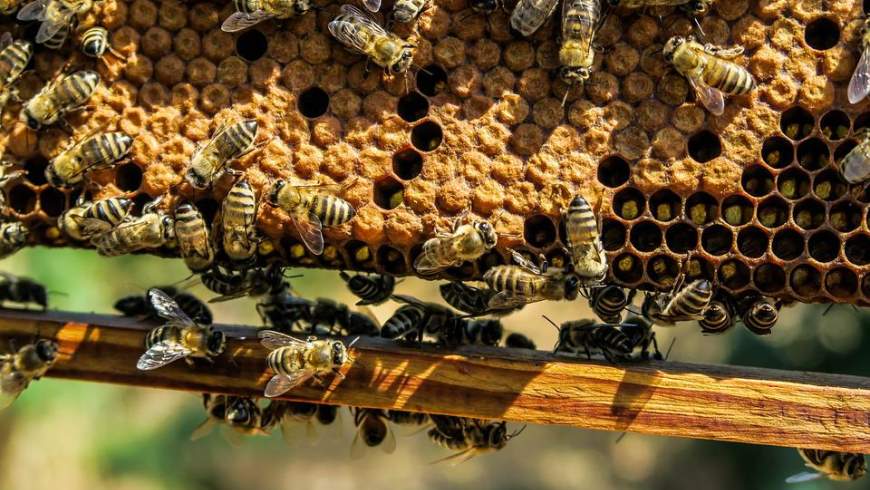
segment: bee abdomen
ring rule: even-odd
[[[392,339],[398,338],[410,331],[421,328],[426,313],[415,305],[403,305],[388,319],[386,320],[380,333],[382,337]]]
[[[436,428],[432,428],[427,433],[427,435],[434,444],[443,448],[453,450],[463,450],[470,447],[468,441],[464,438],[457,438],[445,436]]]
[[[102,27],[98,26],[88,29],[82,36],[82,44],[81,48],[83,53],[88,56],[99,58],[105,53],[108,45],[108,31]]]
[[[84,70],[75,73],[67,77],[56,87],[57,93],[57,98],[65,108],[70,109],[82,104],[93,94],[100,80],[99,76],[96,72],[89,70]]]
[[[705,310],[709,304],[712,298],[712,287],[709,281],[703,280],[696,280],[680,291],[666,307],[662,314],[666,317],[702,317]]]
[[[41,44],[50,49],[60,49],[65,42],[68,36],[69,32],[69,25],[65,24],[53,35],[48,39]]]
[[[177,342],[179,339],[179,333],[176,327],[162,326],[161,327],[157,327],[149,331],[145,338],[145,347],[148,349],[157,344],[165,342]]]
[[[300,369],[304,369],[304,358],[298,354],[294,348],[284,347],[271,351],[267,357],[267,365],[276,373],[284,375],[289,375]]]
[[[232,151],[228,159],[234,159],[242,155],[248,151],[253,144],[257,133],[257,121],[252,120],[245,120],[229,126],[224,134]]]
[[[720,90],[725,93],[737,95],[749,92],[756,86],[753,78],[748,71],[736,64],[713,58],[706,71],[709,78],[707,81],[709,85]]]
[[[111,198],[98,201],[88,208],[84,214],[84,218],[90,218],[97,219],[115,225],[121,222],[128,214],[132,201],[125,198]]]
[[[261,10],[262,8],[260,0],[234,0],[234,4],[237,11],[242,13],[249,14],[258,10]]]
[[[116,162],[125,156],[132,146],[132,138],[122,132],[112,132],[108,133],[103,133],[87,140],[83,145],[82,154],[85,155],[84,160],[92,164],[106,164]]]
[[[2,71],[8,75],[4,81],[8,83],[15,80],[26,67],[32,55],[33,51],[32,45],[29,42],[21,40],[17,40],[0,52],[0,65],[3,69]]]
[[[319,218],[323,226],[336,226],[350,221],[355,216],[355,210],[349,203],[338,197],[325,195],[317,195],[313,200],[310,210],[313,213]]]

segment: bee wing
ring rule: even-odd
[[[174,300],[161,290],[156,288],[152,288],[148,290],[147,295],[149,302],[161,318],[167,320],[171,323],[177,323],[180,327],[196,326],[196,324],[178,305]]]
[[[233,294],[229,294],[215,297],[209,300],[208,303],[218,303],[240,298],[246,296],[249,290],[245,289],[244,290],[237,292]]]
[[[2,36],[0,36],[0,49],[4,48],[11,44],[13,40],[13,38],[10,32],[4,32]],[[7,166],[12,164],[3,162],[2,166]]]
[[[366,8],[368,10],[372,12],[378,12],[381,6],[381,0],[363,0],[363,4]]]
[[[857,104],[870,93],[870,50],[864,50],[860,58],[850,81],[848,88],[848,99],[851,104]]]
[[[221,30],[225,32],[235,32],[243,30],[253,26],[274,16],[262,10],[258,10],[250,13],[235,12],[231,15],[222,23]]]
[[[526,295],[514,293],[515,292],[502,291],[493,296],[488,303],[489,310],[509,309],[524,305],[528,303],[533,302],[533,298]]]
[[[391,454],[395,452],[397,444],[394,432],[390,427],[390,424],[385,421],[386,429],[386,434],[384,439],[380,445],[383,452],[387,454]]]
[[[304,346],[306,342],[297,338],[272,330],[262,330],[258,332],[258,336],[263,346],[270,350],[274,350],[286,346]]]
[[[111,230],[111,224],[102,220],[94,218],[88,218],[78,215],[70,215],[69,218],[76,223],[79,228],[81,236],[88,237],[102,234]]]
[[[715,115],[722,115],[724,112],[724,97],[721,91],[709,86],[697,79],[689,78],[689,80],[695,91],[699,99],[708,111]]]
[[[574,2],[570,0],[563,0],[562,5],[562,20],[561,27],[562,39],[566,39],[577,38],[587,40],[588,43],[591,43],[595,33],[601,25],[605,16],[601,15],[601,20],[594,24],[590,22],[584,22],[580,24],[583,29],[582,33],[574,34],[569,31],[569,24],[567,21],[569,17],[569,12],[574,8]],[[588,48],[588,45],[584,47]]]
[[[514,262],[521,267],[534,274],[538,275],[542,274],[542,273],[539,267],[531,262],[518,252],[512,249],[511,250],[511,255]]]
[[[431,239],[424,244],[422,253],[415,260],[414,267],[417,272],[421,274],[434,274],[447,268],[438,262],[433,240],[438,240],[436,239]],[[432,244],[428,246],[427,244]]]
[[[386,31],[372,19],[353,5],[346,4],[341,7],[341,13],[353,17],[356,21],[356,23],[346,21],[339,18],[335,19],[329,23],[328,28],[331,34],[338,40],[344,44],[364,53],[370,35],[379,36],[383,36],[387,35]],[[366,33],[362,31],[364,26],[371,30],[371,33]]]
[[[324,247],[322,231],[322,225],[318,217],[312,213],[308,212],[294,214],[291,216],[300,238],[307,248],[315,255],[322,255]]]
[[[21,391],[15,392],[7,392],[3,391],[5,392],[0,393],[0,410],[3,410],[10,406],[18,397],[21,393]]]
[[[36,0],[29,3],[20,9],[16,16],[18,20],[25,21],[43,21],[48,1],[49,0]]]
[[[518,30],[525,36],[529,36],[539,29],[545,23],[557,6],[558,0],[520,0],[517,4],[511,16],[511,23],[514,28]],[[516,22],[521,17],[525,20]],[[520,24],[526,24],[521,26]]]
[[[35,41],[40,44],[45,42],[52,38],[56,34],[63,29],[68,28],[71,19],[74,13],[63,8],[63,14],[55,18],[47,19],[42,22],[36,36]]]
[[[212,430],[216,422],[210,417],[197,426],[191,434],[190,439],[191,441],[195,441],[200,439],[208,435]]]
[[[159,368],[189,355],[192,351],[180,344],[163,342],[154,345],[145,352],[139,359],[137,363],[137,369],[142,370],[151,370]]]
[[[822,475],[821,473],[813,472],[805,472],[807,471],[790,476],[784,481],[789,484],[799,483],[803,482],[810,481],[820,478]]]
[[[279,396],[301,384],[312,377],[314,372],[310,370],[301,370],[290,376],[288,376],[277,374],[270,379],[264,391],[264,396],[269,398]]]

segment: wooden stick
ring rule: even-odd
[[[324,387],[311,383],[290,392],[287,399],[374,408],[407,410],[527,423],[568,425],[581,428],[772,445],[870,453],[870,380],[851,376],[671,362],[639,362],[615,366],[603,363],[569,360],[540,351],[468,347],[448,352],[432,346],[409,347],[379,338],[362,338],[350,350],[355,359],[344,380],[335,377]],[[143,337],[149,326],[118,317],[56,313],[43,314],[2,311],[0,315],[0,337],[24,340],[40,337],[58,339],[61,356],[47,376],[159,388],[259,396],[271,375],[265,363],[266,351],[257,342],[254,328],[220,326],[230,337],[227,352],[212,365],[204,362],[191,367],[181,361],[148,373],[136,370],[136,361],[143,351]]]

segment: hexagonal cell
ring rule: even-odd
[[[820,169],[828,165],[830,158],[830,152],[824,141],[818,138],[811,138],[799,144],[797,151],[797,160],[800,165],[807,170],[812,172]]]
[[[763,161],[770,166],[774,168],[782,168],[787,166],[794,160],[794,149],[790,141],[780,136],[773,136],[766,139],[763,144],[761,152]]]
[[[434,121],[429,120],[415,126],[411,132],[411,141],[413,146],[421,152],[427,152],[432,151],[439,147],[443,139],[443,131],[440,125]]]
[[[823,224],[826,216],[824,205],[818,201],[810,198],[799,202],[793,209],[793,221],[800,227],[806,230],[811,230],[817,228]]]
[[[712,255],[723,255],[731,250],[733,239],[733,233],[727,227],[717,224],[704,229],[702,233],[701,241],[703,249]]]
[[[641,280],[643,276],[642,264],[639,258],[629,253],[625,253],[618,256],[613,262],[612,267],[612,271],[615,277],[620,281],[627,284],[633,284]]]
[[[447,85],[448,77],[447,73],[441,66],[432,64],[427,66],[422,69],[418,70],[416,77],[416,88],[424,95],[431,97],[444,90]]]
[[[835,141],[845,138],[849,133],[851,122],[847,114],[840,110],[831,110],[822,116],[820,123],[821,132],[828,140]]]
[[[475,267],[473,263],[467,261],[458,266],[448,268],[445,272],[448,277],[453,280],[466,281],[470,280],[474,277],[475,271]]]
[[[751,274],[749,267],[741,261],[735,259],[731,259],[723,262],[720,266],[718,272],[718,281],[725,287],[734,291],[741,289],[747,286],[750,282]]]
[[[680,266],[673,258],[663,255],[658,255],[649,260],[647,266],[647,276],[657,285],[661,287],[671,287],[680,273]]]
[[[829,222],[833,228],[840,232],[849,232],[860,226],[863,211],[861,206],[852,201],[843,201],[832,206],[829,212]]]
[[[372,268],[374,257],[370,247],[362,241],[354,240],[349,240],[344,246],[346,252],[350,260],[351,265],[355,267],[366,268]]]
[[[668,248],[673,252],[677,254],[684,254],[695,248],[698,243],[698,232],[696,228],[686,223],[678,223],[669,227],[665,234],[665,240]]]
[[[419,152],[412,148],[407,148],[397,152],[393,156],[392,164],[394,173],[401,179],[406,180],[410,180],[415,178],[421,173],[423,165],[423,156]]]
[[[834,161],[839,167],[840,161],[853,149],[857,146],[857,141],[850,139],[839,144],[836,148],[834,152]]]
[[[236,53],[243,59],[252,62],[261,58],[266,52],[268,48],[268,41],[265,35],[257,30],[253,29],[243,32],[236,40]]]
[[[754,269],[754,281],[757,288],[764,293],[774,293],[779,292],[785,287],[786,281],[785,271],[779,265],[768,263],[763,263]]]
[[[718,213],[718,202],[709,194],[705,192],[698,192],[691,195],[686,201],[685,215],[693,224],[700,226],[712,222],[716,217]]]
[[[556,226],[550,218],[544,215],[534,215],[525,220],[524,225],[524,238],[527,244],[536,248],[544,248],[555,242],[557,235]]]
[[[373,199],[376,205],[384,209],[392,209],[398,207],[403,201],[404,188],[402,183],[391,177],[387,177],[374,183]]]
[[[330,98],[327,92],[320,87],[313,86],[306,89],[300,93],[297,102],[297,106],[300,113],[305,117],[311,119],[317,118],[325,114],[329,108]]]
[[[758,221],[767,228],[775,228],[783,225],[787,221],[789,213],[789,208],[786,201],[776,196],[771,196],[758,204],[757,215]]]
[[[56,188],[50,187],[40,191],[39,197],[40,209],[49,217],[57,217],[64,212],[66,205],[66,196]]]
[[[821,230],[812,234],[809,239],[807,246],[810,256],[820,262],[830,262],[838,257],[841,244],[837,235],[830,231],[826,230]]]
[[[139,193],[133,197],[133,203],[130,209],[130,214],[135,216],[141,214],[143,207],[155,199],[147,193]]]
[[[669,189],[663,189],[654,193],[650,198],[649,204],[651,212],[654,218],[660,221],[670,221],[681,214],[681,200],[679,196]]]
[[[597,177],[600,182],[607,187],[614,188],[618,187],[626,183],[630,176],[630,167],[627,161],[617,155],[613,155],[606,158],[599,163],[597,170]]]
[[[616,214],[626,220],[633,220],[642,214],[645,209],[645,200],[643,194],[638,190],[634,188],[627,188],[618,192],[613,199],[613,209]]]
[[[722,206],[722,219],[731,226],[739,226],[748,223],[752,218],[754,209],[752,203],[742,195],[736,194],[724,199]]]
[[[870,264],[870,236],[863,234],[859,234],[851,237],[846,241],[844,250],[847,260],[858,266],[864,266]]]
[[[21,215],[27,214],[33,211],[36,207],[37,197],[33,189],[28,186],[23,184],[19,184],[8,190],[7,195],[8,204],[12,210]]]
[[[220,205],[215,199],[208,197],[195,201],[195,205],[202,215],[205,221],[210,225],[212,224],[217,213],[220,207]]]
[[[38,156],[29,159],[23,162],[26,180],[37,186],[43,185],[47,182],[45,174],[45,170],[49,164],[49,160]]]
[[[744,255],[751,258],[757,258],[762,256],[767,250],[769,237],[762,228],[751,226],[741,230],[738,234],[737,241],[738,250]]]
[[[778,175],[776,180],[777,188],[782,196],[788,199],[798,199],[806,195],[810,190],[810,178],[808,174],[799,168],[790,168]]]
[[[418,92],[414,91],[403,96],[398,100],[397,109],[397,114],[404,120],[408,122],[414,122],[425,117],[428,113],[429,109],[429,100]]]
[[[813,177],[813,191],[816,196],[823,200],[830,201],[835,201],[844,195],[848,189],[848,185],[838,171],[828,168]]]
[[[857,134],[862,128],[870,127],[870,112],[865,112],[857,116],[854,121],[853,128],[853,134]]]
[[[825,289],[832,295],[838,298],[848,298],[853,296],[857,293],[858,287],[858,278],[854,272],[843,267],[839,267],[828,271],[824,279]]]
[[[643,221],[631,227],[630,234],[630,241],[638,251],[645,252],[650,252],[658,248],[662,242],[662,235],[661,231],[657,225],[650,221]]]
[[[387,245],[382,245],[377,252],[377,261],[381,268],[386,272],[394,275],[398,275],[406,273],[408,268],[407,267],[404,255],[397,249]]]
[[[560,247],[552,250],[546,253],[545,256],[550,267],[558,269],[563,269],[570,264],[570,260],[567,254],[565,249]]]
[[[141,185],[143,177],[143,173],[141,168],[136,164],[132,162],[119,166],[116,171],[115,178],[115,185],[121,190],[127,192],[132,192],[138,190]]]
[[[505,262],[504,258],[498,253],[495,251],[490,251],[478,259],[478,271],[481,275],[491,268],[499,265],[503,265]]]
[[[627,233],[626,227],[619,221],[612,219],[605,219],[602,225],[602,230],[601,234],[603,246],[606,251],[615,251],[620,249],[625,245]]]
[[[838,43],[840,36],[840,28],[836,21],[827,17],[820,17],[808,23],[805,29],[805,40],[808,45],[814,49],[819,50],[827,50],[832,48]]]
[[[744,170],[742,176],[741,183],[744,190],[751,195],[755,197],[761,197],[766,195],[772,191],[774,187],[774,182],[772,174],[765,168],[760,165],[754,165]]]
[[[821,275],[819,271],[810,265],[803,264],[794,268],[791,272],[789,279],[789,283],[793,291],[798,295],[805,298],[812,298],[819,294],[821,287]]]
[[[797,258],[803,254],[804,250],[804,240],[802,235],[793,229],[784,229],[776,233],[773,238],[771,250],[775,256],[783,260],[792,260]]]
[[[686,279],[690,281],[697,279],[702,279],[713,280],[715,272],[713,266],[708,261],[696,256],[692,256],[687,261],[685,265],[685,271]]]
[[[722,151],[721,143],[718,135],[708,130],[703,130],[692,135],[689,139],[687,145],[689,156],[694,160],[700,163],[705,163],[719,156]]]
[[[780,126],[782,133],[786,135],[790,140],[796,141],[801,140],[812,133],[815,123],[813,115],[802,107],[796,106],[787,110],[781,114]]]

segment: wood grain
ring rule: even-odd
[[[567,425],[580,428],[795,447],[801,447],[870,453],[870,380],[851,376],[671,362],[632,363],[618,366],[559,358],[542,351],[483,348],[465,348],[448,352],[429,346],[411,348],[378,338],[363,338],[350,350],[355,359],[344,380],[331,379],[328,386],[307,385],[291,392],[289,399],[378,408],[389,408],[530,423]],[[219,326],[230,338],[227,352],[212,365],[205,362],[190,368],[183,361],[151,372],[138,372],[134,366],[143,349],[144,332],[153,326],[115,317],[58,313],[41,314],[4,311],[0,313],[0,338],[32,339],[36,335],[60,341],[60,359],[47,376],[167,389],[260,395],[271,374],[265,364],[265,350],[257,343],[252,327]]]

